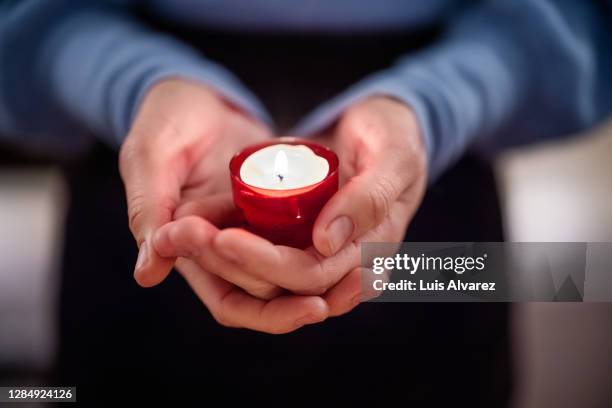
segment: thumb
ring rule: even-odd
[[[180,197],[180,185],[179,180],[169,167],[160,157],[153,154],[137,154],[138,150],[129,145],[124,145],[120,157],[120,169],[126,192],[129,222],[129,226],[139,248],[138,257],[135,265],[134,277],[138,284],[144,287],[149,287],[157,285],[165,279],[172,269],[175,259],[162,257],[153,249],[152,240],[154,232],[163,225],[171,221]]]
[[[388,167],[388,162],[379,167],[372,168],[350,179],[330,200],[324,207],[316,221],[313,231],[313,242],[316,249],[325,256],[332,256],[348,243],[379,225],[388,214],[391,206],[398,198],[404,189],[400,174],[380,167]]]

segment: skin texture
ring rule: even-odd
[[[231,155],[247,145],[270,136],[264,128],[224,105],[218,98],[199,85],[169,82],[156,85],[146,98],[126,143],[131,152],[121,154],[121,168],[127,192],[131,228],[141,248],[146,243],[147,260],[136,268],[135,279],[145,287],[160,283],[173,263],[220,324],[272,333],[286,333],[305,325],[349,312],[362,300],[377,295],[373,293],[362,293],[359,244],[363,241],[399,242],[423,197],[426,184],[426,155],[415,116],[409,107],[391,98],[378,96],[361,101],[347,110],[334,126],[315,140],[331,147],[339,155],[341,166],[341,189],[326,205],[316,221],[313,233],[314,246],[305,250],[275,245],[242,229],[231,227],[240,221],[231,201],[227,164]],[[162,117],[174,124],[169,132],[150,123]],[[158,146],[165,146],[164,160],[152,153],[159,150]],[[161,205],[154,209],[144,207],[144,202],[151,206]],[[174,97],[170,102],[167,93]]]

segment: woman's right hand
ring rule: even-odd
[[[214,202],[218,212],[231,207],[231,199],[228,163],[233,154],[246,146],[271,137],[270,131],[261,123],[234,108],[208,87],[184,79],[167,79],[156,83],[145,96],[128,135],[120,151],[119,166],[126,192],[130,228],[140,250],[133,275],[139,284],[146,287],[153,286],[164,280],[174,264],[174,259],[160,257],[151,246],[152,234],[161,226],[171,221],[180,206],[196,212],[201,198],[207,198],[207,208]]]

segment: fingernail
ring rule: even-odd
[[[135,272],[137,272],[148,260],[148,245],[147,241],[143,241],[140,247],[135,267]]]
[[[349,217],[345,216],[342,216],[335,219],[327,228],[328,244],[330,248],[332,254],[336,253],[340,249],[342,248],[353,232],[353,223]]]
[[[305,325],[314,323],[320,320],[315,316],[311,314],[306,315],[300,318],[295,321],[294,326],[297,328],[301,327]]]

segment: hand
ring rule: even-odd
[[[345,181],[339,191],[325,206],[315,224],[313,234],[314,247],[304,251],[282,246],[276,246],[261,238],[242,230],[231,228],[220,231],[200,246],[199,256],[190,258],[206,270],[235,282],[248,277],[303,295],[320,295],[327,302],[330,316],[349,312],[362,298],[373,297],[376,293],[362,293],[360,270],[360,243],[365,241],[398,242],[402,240],[406,227],[421,201],[426,186],[426,155],[414,113],[405,105],[387,97],[374,97],[355,105],[344,114],[337,125],[318,141],[329,145],[340,155],[341,175]],[[155,236],[161,251],[168,255],[184,254],[191,231],[196,231],[198,217],[188,217],[161,228]]]
[[[231,206],[220,206],[210,200],[190,209],[197,210],[199,216],[187,215],[163,226],[154,234],[152,245],[156,252],[169,257],[180,256],[177,260],[176,267],[218,322],[226,327],[246,328],[273,334],[288,333],[305,325],[319,322],[327,318],[329,314],[327,305],[323,299],[317,296],[301,296],[281,293],[280,288],[260,280],[259,284],[247,281],[248,275],[241,273],[234,266],[215,254],[211,249],[212,243],[220,232],[216,225],[223,225],[236,217]],[[261,292],[260,296],[253,296],[229,281],[221,277],[227,274],[232,281],[242,282],[242,287],[254,293]],[[208,273],[213,269],[217,274]],[[188,211],[179,208],[178,212]],[[219,211],[222,207],[227,211]],[[253,281],[258,279],[250,277]]]
[[[143,286],[153,286],[162,281],[168,274],[174,262],[174,258],[161,258],[150,246],[152,235],[157,228],[172,220],[176,209],[182,204],[197,208],[200,198],[211,197],[222,206],[216,212],[223,211],[223,203],[228,201],[230,192],[228,162],[232,155],[246,146],[271,136],[269,131],[261,124],[238,111],[205,86],[179,79],[167,79],[155,84],[144,98],[133,125],[120,151],[119,165],[126,192],[130,227],[139,247],[139,254],[134,274],[136,281]]]
[[[329,305],[331,316],[346,313],[361,301],[378,295],[366,281],[365,285],[361,280],[375,278],[371,273],[362,273],[360,268],[361,256],[359,243],[364,242],[401,242],[410,221],[421,203],[427,184],[427,160],[425,148],[416,117],[411,109],[400,101],[388,97],[376,96],[365,100],[351,107],[343,116],[333,131],[323,136],[321,142],[329,145],[338,153],[340,160],[340,175],[346,182],[324,207],[316,221],[313,232],[313,244],[319,252],[328,257],[322,261],[321,265],[331,264],[340,270],[327,275],[334,277],[328,283],[332,287],[324,296]],[[347,269],[338,259],[351,258]],[[367,293],[363,293],[363,288],[371,288]]]

